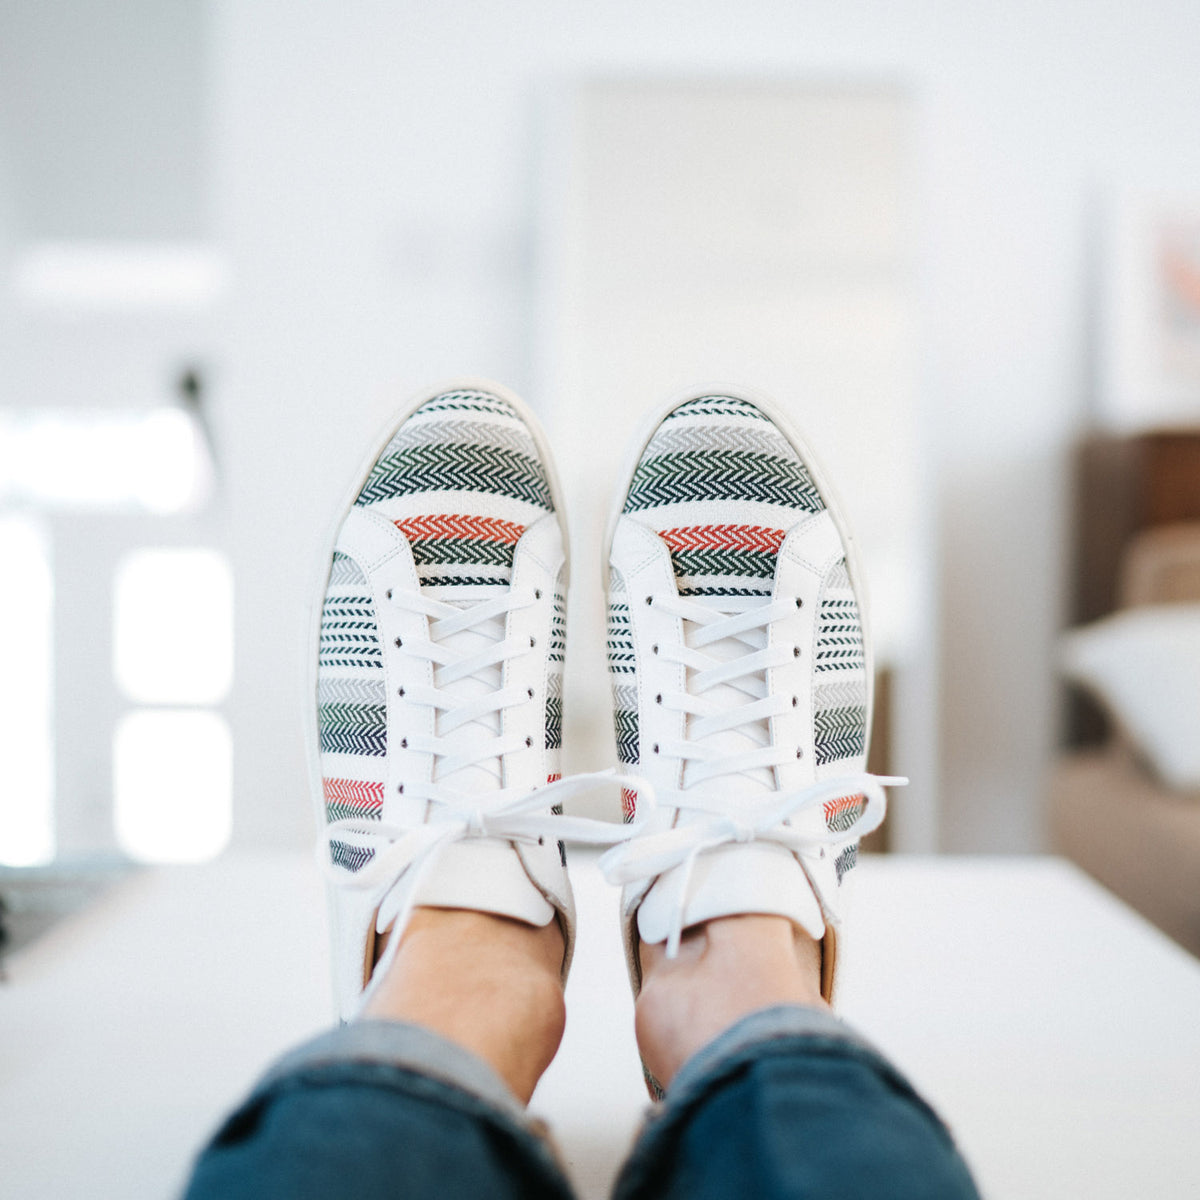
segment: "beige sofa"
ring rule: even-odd
[[[1076,747],[1060,757],[1052,773],[1049,789],[1049,819],[1054,849],[1065,854],[1191,952],[1200,956],[1200,791],[1174,790],[1160,781],[1117,726],[1112,723],[1100,745]],[[1150,528],[1131,539],[1122,555],[1118,587],[1119,606],[1200,602],[1200,521]]]

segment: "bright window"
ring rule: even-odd
[[[226,557],[213,550],[196,548],[142,549],[128,554],[118,565],[115,582],[114,629],[114,672],[118,685],[130,699],[140,703],[202,705],[221,703],[230,689],[233,671],[233,581]]]
[[[133,858],[150,862],[201,862],[217,856],[229,842],[232,820],[232,742],[227,722],[218,714],[206,711],[147,711],[132,712],[120,721],[115,734],[114,755],[115,827],[120,847]]]
[[[196,420],[182,408],[161,407],[144,414],[50,412],[0,413],[0,500],[54,509],[87,508],[139,510],[165,514],[194,509],[204,501],[212,483],[209,455]]]
[[[39,522],[23,515],[0,515],[0,555],[6,587],[0,588],[0,629],[5,630],[0,652],[0,754],[4,777],[0,790],[0,863],[14,867],[46,863],[54,856],[52,699],[51,688],[53,657],[52,611],[53,597],[51,569],[46,534]]]

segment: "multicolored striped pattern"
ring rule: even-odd
[[[656,530],[669,546],[681,596],[766,596],[772,592],[776,555],[785,536],[801,515],[819,512],[825,506],[798,452],[768,418],[749,402],[734,397],[712,396],[688,401],[672,411],[652,436],[636,468],[623,510]]]
[[[504,399],[484,391],[467,389],[446,392],[421,405],[400,425],[372,467],[354,503],[372,509],[392,521],[410,543],[422,589],[445,601],[474,598],[510,584],[515,548],[526,527],[553,509],[548,477],[533,437],[517,411]],[[387,743],[383,661],[372,596],[364,573],[349,557],[335,550],[322,611],[318,672],[318,724],[326,814],[329,821],[349,816],[376,819],[382,817]],[[565,601],[560,591],[556,593],[556,614],[546,706],[548,746],[555,751],[560,744]],[[334,859],[353,870],[369,860],[370,854],[334,844]]]
[[[790,529],[826,506],[801,455],[779,428],[754,404],[736,396],[710,395],[680,404],[664,419],[650,439],[635,470],[622,511],[653,529],[669,547],[679,594],[720,604],[721,598],[768,597],[773,593],[777,554]],[[844,559],[831,568],[820,590],[814,667],[814,713],[817,780],[826,779],[861,768],[866,752],[867,686],[862,623]],[[621,764],[635,767],[639,761],[637,682],[625,585],[615,571],[610,585],[608,644],[618,755]],[[826,806],[825,823],[834,831],[849,829],[862,806],[862,796],[850,796]],[[838,863],[839,880],[854,863],[848,858]],[[625,797],[627,816],[631,816],[637,797]]]
[[[614,719],[618,760],[624,766],[636,766],[639,762],[639,731],[636,665],[626,586],[620,572],[614,569],[610,574],[607,620],[607,655],[613,699]],[[636,792],[622,788],[622,811],[625,822],[632,822],[636,814]]]
[[[865,644],[860,614],[844,558],[828,571],[822,585],[818,614],[814,670],[814,705],[816,778],[823,781],[863,767],[867,750],[867,686]],[[827,809],[826,822],[830,830],[840,831],[850,826],[865,802],[861,796],[846,798],[832,816]],[[838,868],[838,881],[855,863],[849,860]]]
[[[547,681],[545,722],[546,730],[546,747],[548,751],[557,752],[561,750],[563,709],[562,704],[564,668],[565,664],[566,598],[560,581],[555,591],[550,644],[548,657],[549,663]]]
[[[476,517],[456,513],[427,515],[394,521],[396,526],[409,540],[422,587],[507,585],[511,579],[511,568],[516,544],[525,529],[524,525],[496,518]],[[447,572],[445,568],[462,568],[465,573],[457,576]]]

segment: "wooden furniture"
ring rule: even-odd
[[[1074,466],[1074,548],[1069,623],[1075,626],[1101,618],[1129,600],[1121,594],[1123,577],[1127,580],[1127,551],[1139,534],[1179,523],[1200,520],[1200,433],[1200,429],[1148,433],[1134,436],[1090,435],[1079,445]],[[1084,697],[1070,697],[1065,741],[1072,746],[1097,744],[1107,739],[1108,723],[1095,705]]]
[[[1090,696],[1068,687],[1063,752],[1053,770],[1048,789],[1049,824],[1054,848],[1072,859],[1188,949],[1200,956],[1200,794],[1178,792],[1157,780]],[[1075,550],[1072,625],[1097,620],[1119,608],[1145,604],[1200,603],[1200,430],[1153,433],[1130,437],[1093,436],[1079,447],[1076,475]]]

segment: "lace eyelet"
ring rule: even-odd
[[[793,707],[797,707],[798,703],[798,697],[793,696],[791,702]]]
[[[385,594],[387,599],[392,599],[393,593],[393,589],[387,589]]]
[[[540,846],[544,846],[545,842],[543,836],[539,836],[536,843]]]
[[[800,760],[803,756],[803,747],[798,747],[796,751],[796,758]]]
[[[399,794],[403,794],[405,790],[404,784],[398,784],[397,791]]]
[[[397,636],[394,640],[394,644],[397,648],[402,647],[402,638]]]
[[[653,600],[653,596],[649,595],[645,597],[644,602],[646,606],[652,606]]]
[[[535,599],[539,601],[542,597],[542,590],[539,588],[535,590]]]
[[[795,605],[797,609],[803,608],[803,599],[798,596],[795,600]]]
[[[659,744],[654,744],[652,749],[654,754],[660,754],[660,749]]]
[[[659,647],[657,643],[652,646],[652,654],[657,656],[659,653]]]
[[[529,699],[533,699],[535,694],[533,688],[527,688],[527,695]]]
[[[399,687],[397,693],[399,697],[404,697],[406,693],[405,688]]]
[[[402,738],[400,744],[402,748],[408,748],[408,743],[407,738]]]
[[[656,695],[656,704],[662,705],[663,701],[663,697],[661,693]]]
[[[530,635],[529,644],[532,649],[536,644],[536,638]]]
[[[532,747],[532,737],[526,736],[525,743],[526,747]]]
[[[793,656],[797,658],[801,656],[801,648],[797,645],[793,645]]]

